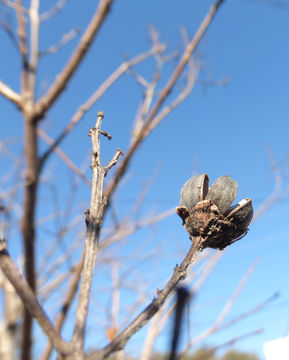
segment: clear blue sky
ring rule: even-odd
[[[192,93],[176,111],[171,113],[139,150],[129,172],[128,181],[116,197],[120,215],[132,204],[144,180],[148,180],[160,165],[161,170],[144,204],[142,215],[148,210],[162,211],[178,205],[180,188],[193,172],[208,173],[211,181],[226,173],[239,182],[238,200],[249,196],[256,210],[274,189],[274,179],[266,151],[269,146],[280,167],[285,187],[289,185],[289,101],[289,1],[287,7],[264,5],[265,1],[226,0],[198,48],[202,63],[200,77]],[[230,315],[236,315],[253,307],[277,291],[281,294],[279,299],[263,311],[230,329],[210,338],[209,343],[218,344],[240,334],[262,327],[266,330],[262,335],[240,342],[238,348],[262,354],[262,342],[283,336],[289,328],[288,254],[289,250],[289,198],[285,197],[253,224],[247,236],[228,250],[198,295],[196,301],[201,310],[192,313],[192,334],[211,324],[247,269],[257,257],[260,262],[235,304]],[[119,0],[114,5],[90,52],[68,88],[44,122],[44,128],[51,137],[56,136],[75,111],[122,61],[124,52],[131,58],[150,47],[147,24],[153,24],[160,33],[161,40],[167,42],[169,50],[182,50],[181,27],[185,27],[190,35],[194,34],[212,2],[207,0],[190,1],[154,0],[145,1]],[[105,114],[103,128],[113,135],[112,141],[104,144],[103,157],[109,159],[117,146],[126,151],[133,120],[142,97],[133,77],[127,75],[114,85],[93,108],[74,132],[64,142],[61,147],[79,167],[90,152],[90,143],[86,131],[94,124],[96,111],[102,109]],[[170,275],[175,264],[181,261],[181,256],[190,245],[179,218],[175,215],[158,225],[156,233],[157,244],[161,243],[164,257],[152,285],[152,290]],[[44,24],[41,32],[42,50],[54,44],[63,33],[78,25],[81,32],[95,9],[95,1],[86,1],[85,6],[80,2],[68,2],[63,12]],[[5,33],[0,32],[1,58],[0,78],[19,91],[19,60]],[[57,55],[44,57],[40,64],[38,90],[39,97],[61,69],[76,44],[76,39]],[[2,123],[0,140],[22,136],[22,127],[18,111],[0,97]],[[46,168],[48,176],[55,175],[63,187],[61,196],[70,190],[63,184],[71,178],[62,162],[54,158]],[[129,252],[153,233],[143,231],[136,235],[124,251]],[[84,208],[88,206],[89,190],[84,184],[77,196]],[[150,61],[136,68],[145,77],[151,73],[154,63]],[[50,213],[45,206],[45,185],[38,216]],[[9,169],[7,162],[1,157],[1,176]],[[225,78],[229,80],[226,86],[217,86],[212,83]],[[134,351],[142,339],[138,337],[129,344]],[[18,155],[21,150],[17,144],[9,144],[10,149]],[[164,81],[172,70],[172,65],[168,65],[163,76]],[[163,349],[165,334],[158,343],[159,348]],[[152,243],[147,251],[154,249]],[[41,142],[42,149],[47,146]]]

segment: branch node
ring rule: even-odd
[[[99,133],[103,135],[109,139],[110,141],[112,137],[108,132],[99,130]]]
[[[103,120],[104,116],[104,112],[101,110],[100,109],[97,113],[97,117],[101,117]]]
[[[111,169],[117,162],[120,157],[124,155],[124,151],[123,153],[118,147],[114,156],[104,168],[104,175],[105,177],[109,169]]]

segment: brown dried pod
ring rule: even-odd
[[[219,178],[214,182],[207,195],[206,199],[210,199],[218,208],[220,213],[222,214],[226,212],[227,211],[234,200],[237,194],[238,187],[238,183],[230,178],[231,177],[227,175]]]
[[[177,208],[178,215],[182,218],[184,227],[189,234],[191,239],[197,236],[201,236],[203,240],[202,246],[222,250],[227,246],[238,240],[247,233],[247,228],[251,221],[253,216],[252,200],[248,198],[241,201],[233,206],[229,207],[237,194],[238,183],[227,176],[220,177],[212,186],[208,192],[208,176],[204,174],[192,178],[186,182],[181,191],[181,206]]]
[[[253,211],[252,200],[249,198],[247,198],[242,200],[237,204],[233,206],[228,210],[228,214],[226,216],[227,219],[232,219],[236,226],[240,228],[247,229],[247,228],[251,221],[253,217]]]
[[[205,199],[208,192],[209,184],[209,179],[207,174],[203,174],[201,175],[192,177],[184,184],[181,191],[181,195],[180,206],[184,206],[188,208],[189,209],[193,208],[197,203]]]

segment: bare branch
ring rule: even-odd
[[[14,1],[8,0],[2,0],[5,5],[14,9],[16,9],[16,5],[15,5]]]
[[[39,49],[39,0],[31,0],[31,3],[29,11],[30,21],[30,52],[29,75],[29,87],[30,101],[35,98],[35,88],[36,78],[35,80],[37,66],[38,62],[39,52],[38,47]]]
[[[40,21],[42,22],[47,20],[54,15],[61,11],[64,6],[66,2],[66,0],[58,0],[57,2],[52,8],[45,12],[40,15]]]
[[[80,32],[76,28],[69,31],[69,32],[63,35],[60,41],[56,44],[50,47],[46,50],[41,51],[39,52],[39,56],[42,56],[54,54],[57,52],[73,39],[74,39],[77,34]]]
[[[16,12],[17,10],[17,6],[16,1],[6,0],[2,0],[3,4],[15,10]],[[23,13],[27,13],[27,11],[25,7],[22,7],[22,11]]]
[[[142,351],[141,355],[140,360],[149,360],[151,357],[154,343],[157,337],[160,333],[168,321],[174,310],[176,305],[176,300],[169,308],[163,308],[153,317],[151,321],[148,329],[146,339]],[[196,294],[200,287],[204,282],[216,264],[223,254],[224,253],[219,251],[211,257],[204,264],[204,268],[200,277],[198,281],[192,286],[190,290],[192,294]],[[193,283],[193,278],[196,276],[193,274],[187,277],[184,282],[184,286],[188,286]],[[201,257],[199,255],[198,259],[199,261]]]
[[[239,283],[236,289],[229,300],[228,300],[220,314],[213,325],[211,326],[206,330],[200,334],[195,338],[189,342],[182,353],[182,356],[188,352],[190,348],[191,348],[196,344],[202,341],[210,335],[218,330],[222,327],[224,327],[223,323],[225,318],[230,310],[237,297],[248,280],[257,265],[259,261],[259,259],[257,259],[248,269],[247,271]],[[228,326],[228,323],[225,325]]]
[[[200,68],[200,64],[201,63],[197,62],[190,66],[190,70],[188,75],[187,78],[187,84],[186,86],[176,98],[175,100],[171,102],[168,106],[164,107],[162,111],[155,117],[151,123],[151,124],[147,130],[147,134],[148,134],[157,126],[158,126],[161,121],[178,106],[182,103],[191,92],[195,84],[197,76],[199,72]]]
[[[3,296],[5,320],[0,325],[0,360],[10,360],[15,358],[16,348],[15,337],[19,328],[19,321],[21,318],[23,307],[23,305],[16,292],[14,287],[0,270],[0,286],[3,291]]]
[[[84,257],[83,255],[81,261],[77,264],[74,270],[73,276],[70,281],[67,292],[62,305],[61,307],[61,311],[59,315],[56,320],[55,325],[56,330],[59,335],[67,315],[69,309],[77,291],[80,277],[83,265]],[[53,349],[52,343],[48,343],[40,360],[48,360]]]
[[[25,138],[25,152],[26,164],[24,189],[23,210],[21,222],[21,227],[24,247],[25,273],[26,280],[34,293],[36,289],[35,252],[35,217],[37,193],[39,176],[38,159],[38,146],[36,130],[36,125],[33,120],[34,119],[27,116],[25,124],[26,125]],[[24,321],[22,329],[22,360],[27,360],[30,358],[30,354],[32,342],[32,319],[29,312],[26,308],[24,311]]]
[[[18,45],[17,38],[14,33],[11,27],[7,24],[1,21],[0,24],[0,25],[6,32],[10,39],[12,43],[15,47],[18,52],[19,50]]]
[[[135,65],[141,62],[154,55],[158,52],[163,51],[164,46],[159,47],[154,47],[148,51],[141,54],[130,60],[124,62],[107,78],[84,104],[80,106],[76,112],[67,126],[57,138],[54,143],[42,156],[40,160],[41,167],[53,151],[55,147],[59,145],[64,138],[71,132],[78,123],[84,116],[85,114],[114,83],[130,68]]]
[[[175,213],[175,208],[174,208],[153,217],[145,220],[141,220],[130,225],[128,224],[121,226],[115,235],[105,238],[99,246],[99,252],[122,238],[127,237],[141,228],[148,226],[160,221],[169,216],[173,213]],[[81,260],[75,267],[75,269],[69,285],[68,290],[61,307],[61,312],[58,317],[55,324],[56,330],[60,333],[63,324],[67,314],[72,301],[75,295],[77,290],[83,264],[84,259],[83,256]],[[53,348],[52,348],[51,344],[48,344],[42,356],[41,355],[41,360],[48,360],[49,357]]]
[[[212,5],[208,13],[204,19],[193,39],[191,41],[187,46],[174,72],[164,88],[161,93],[158,100],[148,116],[148,117],[142,129],[134,140],[130,147],[126,153],[127,154],[117,170],[115,176],[109,184],[105,190],[105,196],[109,199],[116,188],[119,181],[127,169],[131,159],[133,155],[140,145],[143,139],[148,135],[148,131],[147,131],[162,105],[172,90],[177,80],[181,74],[191,57],[193,52],[196,48],[208,27],[212,21],[218,9],[225,0],[219,0],[213,5]]]
[[[119,158],[125,154],[119,149],[118,148],[114,156],[104,168],[104,174],[106,175],[109,170],[117,163]]]
[[[38,322],[43,331],[47,336],[59,354],[68,354],[71,350],[71,346],[68,345],[57,333],[55,329],[40,305],[35,295],[26,282],[22,277],[7,251],[5,241],[1,241],[0,246],[0,265],[1,269],[5,275],[9,280],[16,290],[23,303],[30,313]]]
[[[23,9],[22,5],[21,0],[15,0],[16,14],[17,14],[18,26],[19,47],[19,50],[22,56],[23,66],[27,68],[27,56],[28,52],[27,49],[26,28],[26,23],[25,18],[23,13]]]
[[[158,100],[156,104],[152,110],[146,123],[151,123],[163,103],[169,94],[172,90],[175,84],[191,57],[193,52],[196,48],[206,31],[208,27],[212,21],[217,11],[220,6],[225,0],[219,0],[213,5],[212,5],[208,13],[204,19],[197,32],[191,42],[187,46],[184,53],[181,58],[174,72],[171,77],[168,81],[165,87],[162,91]]]
[[[92,139],[92,143],[93,151],[91,157],[91,168],[93,172],[93,176],[90,208],[86,215],[87,231],[85,245],[84,260],[81,285],[80,287],[79,300],[77,308],[75,326],[72,340],[81,354],[83,352],[84,330],[86,321],[93,274],[98,247],[99,239],[104,213],[107,207],[106,199],[103,196],[103,183],[105,175],[107,171],[102,165],[101,161],[100,140],[100,126],[104,115],[102,111],[99,111],[97,115],[97,119],[95,127],[90,129],[89,134]],[[120,150],[116,153],[116,157],[120,157]]]
[[[92,42],[101,26],[109,11],[113,0],[101,0],[99,6],[86,30],[81,39],[76,49],[70,58],[67,64],[61,73],[57,76],[55,81],[48,91],[40,100],[37,105],[37,115],[39,119],[43,117],[45,113],[55,101],[59,96],[67,85],[72,76],[78,67],[82,59],[90,47]]]
[[[220,314],[217,319],[214,326],[218,327],[223,321],[229,312],[241,291],[251,275],[260,261],[260,259],[256,259],[253,264],[249,267],[247,271],[239,283],[238,286],[228,301]]]
[[[138,229],[152,225],[170,216],[175,213],[175,208],[172,208],[161,213],[148,219],[145,219],[133,222],[134,223],[130,224],[125,221],[124,224],[120,224],[117,232],[116,232],[112,235],[107,237],[103,240],[99,246],[99,249],[104,249],[123,238],[128,236],[136,232]]]
[[[288,195],[289,191],[289,185],[282,189],[282,178],[280,169],[276,160],[273,155],[272,151],[271,150],[268,146],[266,146],[266,150],[274,177],[275,179],[275,187],[273,191],[264,201],[258,208],[256,212],[254,214],[253,221],[255,221],[264,213],[270,208],[283,198]]]
[[[59,147],[55,146],[54,147],[54,142],[42,129],[38,127],[37,130],[37,134],[46,142],[54,148],[54,150],[67,166],[73,171],[84,181],[90,186],[91,182],[85,175],[71,160]]]
[[[201,246],[202,240],[201,238],[194,238],[190,249],[184,260],[182,262],[180,266],[176,266],[172,275],[164,289],[160,291],[158,289],[157,295],[152,301],[121,333],[109,344],[101,350],[93,352],[86,358],[90,360],[96,359],[100,359],[104,358],[117,351],[122,350],[130,338],[148,322],[158,311],[163,305],[165,301],[170,294],[176,287],[178,283],[186,277],[186,272],[188,267],[195,259]]]
[[[20,108],[22,107],[22,103],[21,96],[0,80],[0,94],[7,98],[7,99],[12,101],[14,103]]]

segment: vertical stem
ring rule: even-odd
[[[36,69],[37,69],[39,52],[38,47],[39,49],[39,0],[31,0],[31,5],[29,10],[30,20],[30,25],[31,23],[30,30],[30,53],[29,76],[29,89],[30,93],[33,97],[34,102],[35,91]]]
[[[30,20],[30,58],[28,62],[27,55],[28,55],[25,24],[25,19],[22,13],[22,9],[21,0],[17,0],[19,23],[19,33],[24,34],[20,38],[23,50],[22,71],[22,87],[21,91],[23,100],[23,116],[25,120],[25,136],[24,134],[26,166],[23,208],[23,215],[21,224],[22,228],[23,244],[24,248],[25,274],[26,279],[33,292],[35,292],[36,281],[35,268],[35,212],[37,197],[38,180],[39,176],[38,155],[37,128],[37,120],[34,115],[35,95],[35,78],[38,56],[39,14],[38,16],[39,0],[31,0],[31,5],[29,10]],[[21,343],[21,360],[27,360],[31,359],[32,342],[32,317],[25,307],[24,314]]]
[[[25,270],[25,277],[33,292],[35,292],[35,286],[36,282],[35,273],[35,212],[38,182],[38,162],[37,157],[38,149],[36,129],[37,125],[32,118],[27,117],[25,121],[25,155],[27,163],[26,167],[25,180],[24,200],[23,207],[23,215],[21,224],[24,248]],[[26,307],[24,310],[24,317],[21,344],[21,352],[22,350],[21,359],[24,360],[28,360],[31,358],[32,336],[32,318]]]
[[[72,340],[81,354],[83,353],[84,333],[87,316],[90,293],[97,251],[101,226],[106,204],[103,197],[103,184],[105,173],[105,169],[101,166],[100,149],[100,125],[103,118],[103,114],[100,110],[98,113],[96,124],[94,128],[90,129],[89,135],[91,136],[92,140],[93,151],[91,157],[91,167],[93,174],[90,209],[86,219],[87,225],[87,230],[85,242],[84,263],[82,272],[78,306],[77,308],[75,326]]]

